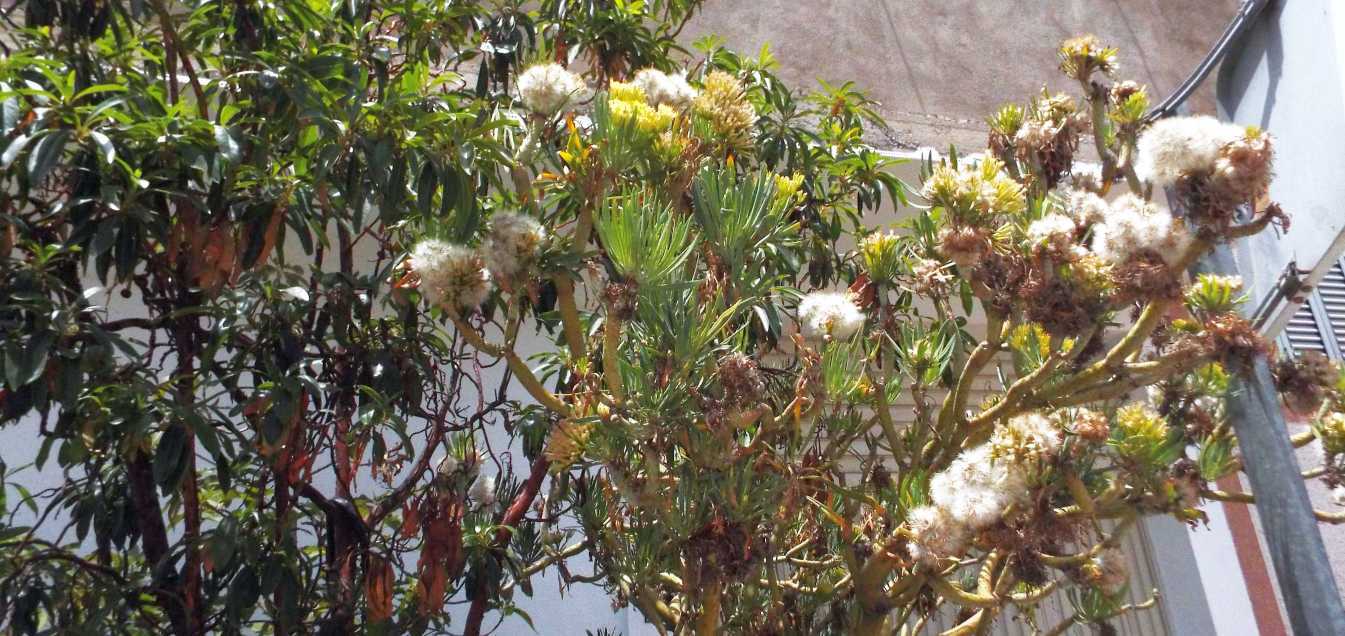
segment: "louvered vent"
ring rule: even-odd
[[[1291,319],[1284,333],[1285,342],[1294,352],[1315,351],[1324,353],[1333,359],[1340,360],[1345,349],[1345,270],[1338,261],[1325,275],[1307,301]]]
[[[1338,353],[1342,350],[1341,343],[1345,343],[1345,271],[1338,260],[1318,286],[1317,293],[1321,301],[1322,308],[1331,326],[1330,330]]]

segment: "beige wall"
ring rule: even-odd
[[[1174,89],[1199,62],[1233,16],[1239,3],[1235,0],[813,0],[708,0],[702,13],[686,27],[682,40],[688,44],[702,35],[718,34],[735,50],[752,54],[768,43],[780,64],[780,75],[797,88],[812,88],[820,77],[834,83],[852,79],[882,103],[881,112],[894,128],[892,138],[874,141],[889,148],[946,147],[951,142],[966,150],[984,146],[984,117],[1005,101],[1023,101],[1046,85],[1053,89],[1079,91],[1056,71],[1056,46],[1066,38],[1091,32],[1121,50],[1121,75],[1148,84],[1158,100]],[[1207,90],[1191,104],[1196,110],[1213,113],[1215,104]]]

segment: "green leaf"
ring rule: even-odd
[[[231,162],[237,162],[241,157],[241,153],[239,145],[227,127],[218,125],[214,125],[214,137],[220,153],[227,160]]]
[[[128,90],[125,86],[117,84],[97,84],[84,89],[75,95],[72,101],[77,101],[82,98],[92,94],[113,92],[116,93],[126,92]]]
[[[152,471],[156,483],[166,491],[174,490],[186,464],[187,436],[187,430],[181,426],[172,426],[161,435],[153,460]]]
[[[104,163],[111,165],[115,159],[116,153],[115,148],[110,139],[103,133],[99,131],[91,131],[90,134],[98,148]]]
[[[1202,480],[1215,481],[1234,470],[1235,465],[1232,452],[1233,448],[1232,438],[1228,437],[1207,438],[1200,448],[1197,463]]]
[[[439,179],[433,162],[427,160],[422,167],[421,171],[416,183],[416,191],[417,207],[422,218],[429,219],[434,195],[438,187]]]
[[[613,200],[604,211],[596,215],[596,227],[609,255],[620,274],[637,280],[643,286],[656,286],[670,282],[694,251],[694,244],[689,223],[672,213],[671,207],[653,200],[653,195],[639,192],[627,192]]]
[[[51,347],[55,340],[55,334],[44,330],[31,337],[22,349],[11,347],[6,350],[5,363],[4,367],[6,382],[12,390],[16,390],[36,380],[45,369]]]
[[[8,168],[25,148],[35,137],[31,135],[24,134],[19,136],[13,140],[0,157],[0,168]]]
[[[59,129],[51,132],[40,139],[28,157],[27,168],[30,183],[35,184],[39,183],[56,164],[71,134],[71,130]]]
[[[256,604],[262,591],[255,571],[251,565],[243,565],[230,585],[226,603],[232,616],[235,621],[240,621],[250,617],[252,613],[256,611]]]
[[[200,442],[205,451],[216,457],[220,456],[221,452],[219,439],[215,429],[209,421],[197,413],[189,413],[187,419],[196,437]]]

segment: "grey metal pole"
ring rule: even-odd
[[[1293,631],[1300,636],[1345,636],[1345,612],[1292,446],[1268,363],[1264,356],[1258,356],[1246,370],[1232,370],[1228,399],[1228,417],[1235,431],[1276,575]],[[1228,245],[1221,245],[1193,266],[1193,271],[1220,274],[1237,274],[1237,267]]]

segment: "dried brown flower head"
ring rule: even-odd
[[[1020,289],[1020,295],[1023,310],[1030,320],[1040,324],[1053,336],[1068,336],[1080,334],[1094,323],[1092,310],[1097,309],[1095,301],[1079,291],[1078,286],[1051,271],[1040,268],[1031,268]]]
[[[619,320],[624,321],[630,320],[634,315],[637,305],[639,286],[635,281],[626,281],[622,282],[614,281],[603,287],[603,298],[604,302],[613,316]]]
[[[942,229],[939,235],[939,252],[964,270],[969,269],[979,262],[983,257],[991,251],[990,237],[986,231],[980,228],[971,226],[953,226]]]
[[[1113,104],[1121,104],[1132,96],[1145,90],[1143,85],[1131,80],[1125,80],[1113,84],[1110,90],[1110,99]]]
[[[1113,294],[1112,303],[1123,304],[1143,299],[1178,299],[1182,297],[1183,287],[1179,274],[1172,269],[1161,256],[1147,250],[1132,256],[1129,260],[1112,268],[1110,277],[1113,285]]]
[[[734,352],[721,357],[718,364],[718,377],[724,392],[725,401],[736,406],[744,406],[757,403],[762,399],[766,388],[764,379],[756,360],[740,352]]]
[[[953,277],[942,262],[932,259],[920,259],[912,264],[912,290],[919,294],[927,296],[942,296],[948,293],[949,287]]]
[[[1223,146],[1215,162],[1213,178],[1230,201],[1243,202],[1251,201],[1265,193],[1272,176],[1273,145],[1270,136],[1256,129],[1249,129],[1246,135]]]
[[[1106,442],[1110,435],[1110,423],[1105,414],[1091,409],[1079,409],[1075,411],[1071,431],[1081,439],[1091,443],[1098,444]]]
[[[1264,339],[1250,322],[1240,316],[1232,314],[1223,314],[1209,319],[1205,325],[1204,333],[1208,350],[1218,356],[1226,366],[1239,366],[1247,364],[1255,355],[1268,355],[1269,348]]]
[[[1021,257],[991,252],[970,272],[974,292],[992,307],[1000,312],[1008,312],[1017,301],[1024,279],[1027,274],[1027,264]]]
[[[1274,373],[1277,387],[1287,406],[1296,412],[1306,414],[1314,412],[1321,404],[1330,389],[1334,387],[1340,374],[1339,370],[1326,355],[1315,351],[1307,351],[1296,358],[1287,358],[1278,362]]]

